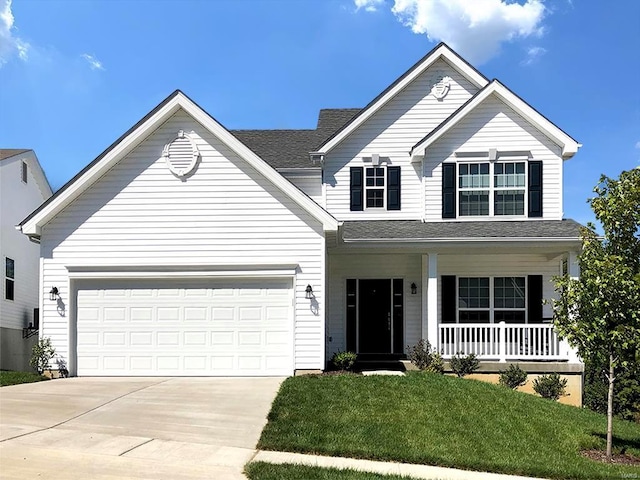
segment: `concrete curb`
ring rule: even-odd
[[[527,477],[483,472],[460,470],[451,468],[401,463],[376,461],[337,457],[332,457],[284,452],[266,451],[260,450],[251,461],[278,464],[297,464],[327,468],[347,469],[384,474],[391,474],[427,480],[542,480],[539,478]]]

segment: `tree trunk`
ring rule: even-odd
[[[607,435],[606,458],[609,463],[612,459],[612,439],[613,407],[614,385],[614,357],[612,353],[610,353],[609,362],[609,371],[608,378],[609,382],[607,416]]]

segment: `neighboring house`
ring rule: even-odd
[[[39,277],[40,249],[38,245],[30,241],[15,228],[22,219],[51,196],[52,191],[33,150],[23,149],[0,149],[0,247],[2,283],[0,305],[0,370],[30,370],[29,361],[33,344],[37,342],[38,309],[41,298],[39,294]]]
[[[41,335],[50,337],[73,375],[288,375],[298,371],[323,369],[334,352],[353,349],[364,358],[399,358],[423,337],[447,357],[459,351],[474,351],[486,360],[554,362],[547,370],[580,363],[549,325],[550,307],[541,301],[554,295],[551,277],[566,268],[577,276],[575,257],[580,247],[578,223],[563,219],[563,162],[576,154],[580,144],[496,80],[489,80],[441,43],[363,109],[322,109],[316,130],[228,130],[179,90],[174,92],[20,224],[24,233],[41,242],[43,317]],[[60,295],[48,296],[54,286]]]

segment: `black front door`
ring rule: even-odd
[[[392,347],[391,341],[392,335],[391,322],[392,324],[391,307],[392,303],[390,279],[377,279],[373,280],[359,280],[359,299],[358,303],[359,313],[358,335],[359,341],[359,353],[392,353]]]

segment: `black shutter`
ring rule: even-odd
[[[363,167],[350,167],[350,211],[363,211],[363,195],[364,191],[363,186]]]
[[[356,352],[356,318],[357,308],[356,287],[357,283],[356,279],[347,279],[346,282],[346,349],[352,352]]]
[[[401,210],[401,172],[399,166],[389,166],[387,169],[387,210]]]
[[[442,163],[442,218],[456,218],[456,163]]]
[[[542,275],[529,275],[527,281],[528,293],[527,291],[528,315],[528,323],[542,323],[543,307],[542,303],[543,299],[543,279]]]
[[[542,161],[530,161],[528,164],[528,217],[543,217],[542,202]]]
[[[441,323],[456,323],[456,306],[457,302],[456,281],[456,276],[443,276],[441,278],[441,306],[442,304],[441,319]]]

